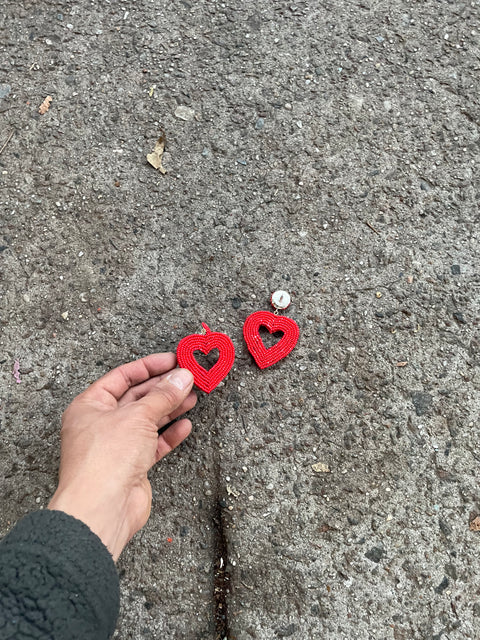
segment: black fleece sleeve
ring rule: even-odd
[[[13,529],[0,543],[0,639],[5,640],[47,639],[52,640],[101,640],[109,638],[114,630],[119,608],[119,579],[112,557],[99,538],[82,522],[62,512],[46,510],[30,514],[17,523]]]

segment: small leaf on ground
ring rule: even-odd
[[[166,140],[164,132],[162,132],[155,145],[153,152],[147,155],[147,160],[154,168],[159,170],[163,174],[167,173],[162,164],[162,159],[165,147]]]
[[[39,108],[38,112],[42,115],[46,113],[49,109],[52,101],[52,97],[48,95],[42,103]]]

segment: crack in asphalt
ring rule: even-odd
[[[213,524],[215,535],[214,543],[215,555],[213,589],[214,615],[215,630],[217,640],[227,640],[230,636],[227,599],[230,592],[230,576],[227,570],[228,560],[228,547],[225,532],[225,527],[222,507],[220,504],[220,498],[217,492],[214,509]]]

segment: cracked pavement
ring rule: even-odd
[[[235,3],[199,0],[101,2],[4,0],[0,9],[0,457],[2,505],[0,535],[25,513],[46,505],[54,489],[58,464],[60,415],[71,399],[89,383],[117,364],[156,351],[174,350],[183,336],[200,331],[201,322],[232,337],[238,355],[225,381],[192,411],[193,435],[152,473],[154,499],[151,520],[129,545],[120,561],[122,609],[115,637],[121,640],[173,637],[182,640],[309,638],[376,640],[450,640],[478,638],[480,619],[480,534],[469,527],[479,512],[479,216],[478,209],[479,79],[479,9],[476,2],[345,1]],[[263,372],[256,367],[242,340],[242,325],[249,313],[269,307],[270,293],[281,287],[294,296],[287,314],[300,324],[300,342],[289,357]],[[166,140],[163,176],[145,161],[163,130]],[[53,98],[48,112],[39,116],[38,108],[48,94]],[[21,384],[11,374],[18,358]]]

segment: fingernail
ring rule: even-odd
[[[183,369],[177,369],[172,373],[167,376],[166,380],[170,383],[174,385],[182,391],[192,384],[192,375],[189,370]]]

